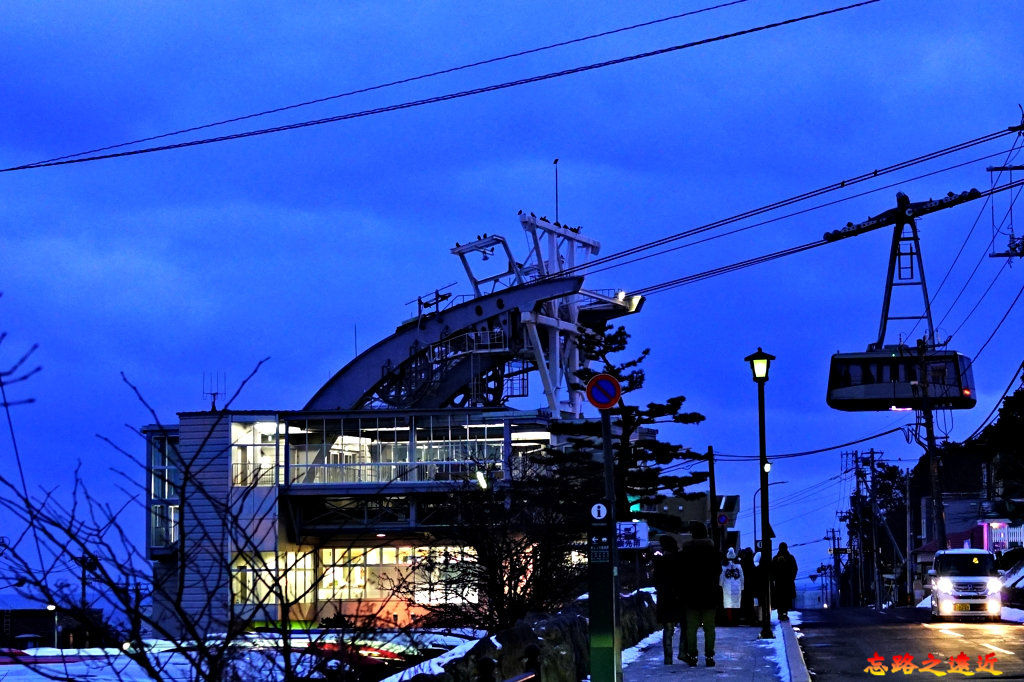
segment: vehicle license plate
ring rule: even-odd
[[[957,603],[953,605],[955,611],[970,611],[970,604],[962,603]]]

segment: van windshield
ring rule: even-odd
[[[994,576],[998,574],[996,570],[993,556],[989,554],[949,554],[936,557],[934,566],[937,576]]]

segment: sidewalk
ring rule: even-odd
[[[706,679],[754,681],[777,680],[797,682],[808,682],[809,676],[797,643],[792,622],[781,623],[773,618],[772,624],[775,638],[771,640],[759,640],[760,626],[717,627],[716,634],[715,668],[705,668],[703,653],[703,633],[698,631],[699,662],[694,668],[674,657],[672,665],[664,665],[660,630],[652,634],[632,649],[623,652],[623,682],[638,682],[650,680]],[[678,628],[674,641],[674,654],[678,654]],[[799,622],[798,613],[791,612],[795,622]]]

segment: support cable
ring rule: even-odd
[[[125,142],[43,160],[27,165],[34,166],[112,150],[238,122],[356,95],[371,92],[457,72],[587,41],[675,20],[747,2],[749,0],[732,0],[732,1],[605,31],[469,63],[371,86],[362,87],[354,90],[226,119]]]
[[[995,140],[1010,134],[1017,134],[1024,126],[1016,126],[997,131],[938,150],[871,171],[753,209],[694,228],[645,243],[563,270],[560,274],[568,274],[593,268],[706,231],[714,229],[748,218],[753,217],[837,190],[841,189],[916,165]],[[988,158],[1004,152],[983,157]],[[974,161],[958,165],[966,165]]]
[[[612,262],[596,269],[588,269],[588,274],[595,274],[670,253],[735,234],[831,206],[903,185],[907,182],[912,182],[1002,155],[1002,151],[986,155],[885,185],[813,206],[714,235],[618,262]],[[738,222],[743,217],[736,216],[720,220],[715,223],[690,229],[685,233],[678,233],[682,236],[692,236],[729,223]]]
[[[42,163],[25,164],[0,169],[0,173],[88,162],[186,148],[316,126],[433,104],[591,71],[700,46],[793,24],[877,3],[882,0],[863,0],[856,3],[798,17],[673,46],[567,69],[486,86],[339,115],[215,137],[125,151],[107,153]]]
[[[647,296],[666,291],[682,286],[775,260],[783,257],[815,248],[842,240],[837,240],[832,242],[822,239],[796,246],[720,267],[652,285],[636,290],[635,293]],[[975,199],[1024,186],[1024,180],[1020,180],[993,188],[978,193]]]

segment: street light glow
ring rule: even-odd
[[[776,357],[765,352],[759,346],[757,352],[750,355],[743,359],[749,363],[753,376],[753,380],[758,383],[762,383],[768,380],[768,372],[771,361]]]

